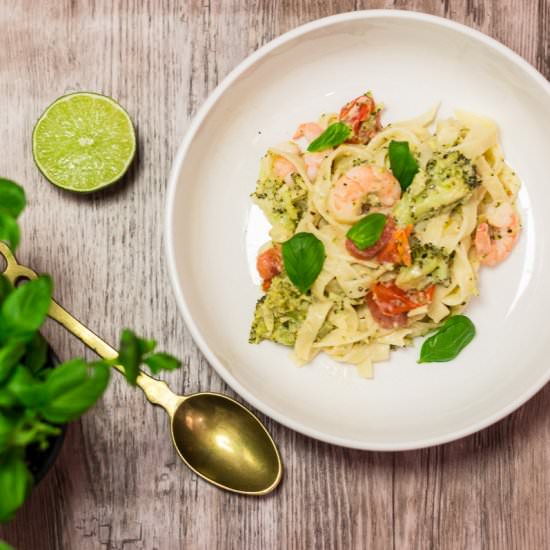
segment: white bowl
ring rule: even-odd
[[[261,411],[288,427],[321,440],[350,447],[374,450],[400,450],[424,447],[459,438],[485,427],[515,410],[550,379],[550,363],[546,346],[550,307],[548,237],[550,233],[550,182],[549,171],[550,85],[539,73],[516,54],[487,36],[450,21],[418,13],[398,11],[366,11],[344,14],[312,22],[279,37],[250,56],[223,81],[197,114],[178,152],[169,183],[165,231],[168,263],[178,305],[194,338],[210,363],[231,387]],[[362,380],[353,368],[322,357],[302,369],[292,364],[288,349],[271,343],[248,345],[247,339],[255,302],[260,295],[254,263],[257,248],[267,237],[265,223],[250,206],[249,194],[254,190],[260,158],[268,147],[289,138],[298,123],[314,119],[322,112],[333,111],[369,88],[386,106],[384,122],[416,116],[441,99],[443,117],[458,107],[490,116],[498,122],[506,157],[524,181],[519,200],[524,227],[520,241],[510,258],[497,268],[482,270],[479,296],[467,311],[479,331],[472,344],[450,363],[417,365],[418,347],[394,352],[389,362],[377,364],[374,380]]]

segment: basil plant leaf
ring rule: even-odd
[[[5,449],[9,447],[11,443],[12,436],[15,430],[17,423],[15,419],[5,414],[0,410],[0,457],[5,450]]]
[[[19,243],[20,237],[20,233],[19,226],[15,218],[11,216],[8,212],[0,208],[0,239],[8,244],[12,249],[16,249]]]
[[[322,269],[326,257],[324,245],[319,239],[312,234],[307,232],[296,233],[291,239],[282,244],[282,253],[284,265],[287,274],[292,283],[303,293],[307,292],[311,287],[317,278]]]
[[[4,541],[1,541],[0,539],[0,550],[15,550],[13,547]]]
[[[181,366],[181,362],[174,357],[164,352],[152,353],[156,346],[156,341],[138,337],[132,330],[125,329],[121,336],[119,356],[116,361],[124,367],[127,380],[134,386],[139,372],[139,368],[142,363],[147,365],[152,373],[156,374],[162,370],[175,370]]]
[[[423,343],[418,363],[437,362],[445,362],[454,359],[472,340],[476,333],[475,327],[471,320],[467,317],[462,315],[457,315],[449,317],[439,329]]]
[[[0,458],[0,496],[0,521],[7,521],[11,519],[19,508],[24,502],[32,486],[32,477],[20,453],[11,452]]]
[[[162,370],[176,370],[181,366],[181,362],[176,358],[168,354],[163,352],[158,352],[160,353],[155,353],[144,359],[144,363],[148,366],[152,373],[156,374]]]
[[[392,140],[389,145],[389,157],[391,170],[395,178],[399,181],[402,191],[405,191],[410,185],[419,169],[417,161],[410,151],[408,142],[404,141],[396,141]]]
[[[117,362],[124,367],[124,374],[127,380],[130,384],[135,385],[137,377],[139,373],[140,357],[140,352],[138,338],[131,330],[125,329],[121,335],[119,349],[119,355],[117,359]]]
[[[322,151],[339,145],[345,142],[351,134],[351,130],[349,126],[342,122],[337,122],[328,126],[326,130],[308,145],[307,151],[314,152]]]
[[[387,218],[384,214],[378,213],[371,213],[354,224],[350,230],[346,234],[347,238],[351,240],[359,250],[363,250],[377,243],[381,236],[386,224]]]
[[[40,333],[36,332],[31,340],[27,343],[24,357],[22,362],[33,374],[37,374],[46,366],[48,359],[48,344]]]
[[[12,440],[12,446],[19,447],[26,447],[31,444],[37,445],[41,449],[47,449],[49,445],[49,438],[59,435],[62,432],[60,428],[49,423],[38,420],[35,416],[34,418],[23,418],[18,424]]]
[[[154,350],[157,344],[155,340],[151,339],[145,339],[138,337],[137,338],[138,350],[141,358]]]
[[[61,434],[61,429],[49,423],[43,422],[35,411],[28,409],[20,413],[13,411],[4,417],[0,411],[0,456],[10,448],[20,447],[24,448],[31,444],[33,444],[43,449],[48,448],[50,437]]]
[[[0,348],[0,384],[10,377],[14,369],[25,353],[25,345],[21,342],[11,341]]]
[[[46,392],[44,383],[37,380],[26,367],[18,365],[15,369],[12,375],[8,381],[5,387],[18,401],[28,409],[37,409],[41,407],[46,400]]]
[[[142,339],[136,336],[134,332],[126,328],[121,334],[119,350],[119,355],[116,362],[124,367],[124,373],[127,380],[131,385],[135,385],[139,372],[139,368],[145,355],[153,351],[157,343],[153,340]]]
[[[110,366],[106,363],[101,361],[89,364],[81,359],[74,359],[64,363],[49,371],[45,383],[46,403],[40,408],[40,412],[45,419],[54,423],[65,423],[77,418],[93,406],[103,393],[108,385],[110,374]]]
[[[4,275],[0,275],[0,303],[4,301],[7,296],[13,291],[13,288],[10,282]]]
[[[10,180],[4,178],[0,178],[0,204],[2,209],[13,218],[17,218],[21,213],[25,207],[26,201],[24,189],[16,183]]]
[[[32,339],[35,333],[42,325],[47,315],[51,303],[52,281],[48,276],[41,276],[36,279],[23,284],[9,294],[0,307],[0,340],[4,341],[8,338],[27,340]]]
[[[16,406],[17,402],[16,398],[6,389],[0,386],[0,408],[4,408],[8,409]]]

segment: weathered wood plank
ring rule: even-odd
[[[25,183],[31,202],[23,220],[25,234],[20,259],[55,276],[56,294],[68,308],[109,340],[115,342],[120,327],[129,326],[158,338],[161,346],[185,359],[185,369],[168,377],[172,386],[181,392],[209,389],[231,393],[196,349],[176,309],[164,265],[161,224],[166,184],[172,158],[191,117],[212,89],[238,62],[267,41],[297,25],[329,14],[365,8],[398,8],[425,11],[460,21],[498,38],[550,76],[550,5],[548,0],[332,0],[327,2],[242,0],[140,1],[5,0],[1,5],[0,82],[2,145],[0,172]],[[550,527],[547,522],[550,481],[549,389],[544,390],[513,416],[476,436],[439,448],[400,454],[364,453],[321,444],[267,421],[280,446],[288,472],[280,491],[265,499],[241,498],[221,492],[198,480],[180,465],[167,441],[168,427],[162,412],[149,406],[141,395],[116,379],[101,404],[81,421],[72,425],[59,461],[12,524],[0,528],[0,534],[21,550],[221,548],[250,549],[369,549],[542,548],[548,545]],[[119,99],[139,124],[139,159],[124,184],[91,197],[74,197],[45,184],[32,163],[29,131],[44,106],[64,92],[78,89],[100,90]],[[61,357],[89,353],[56,326],[48,326],[48,336]]]

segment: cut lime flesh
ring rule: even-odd
[[[136,146],[136,139],[134,127],[126,111],[115,101],[107,96],[86,92],[80,92],[61,97],[48,107],[36,123],[33,133],[33,157],[39,169],[50,182],[65,189],[80,192],[90,192],[107,186],[119,180],[127,170],[135,154]]]

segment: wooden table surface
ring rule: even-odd
[[[19,258],[38,270],[51,273],[56,281],[56,295],[70,311],[113,343],[125,325],[158,339],[161,347],[183,358],[185,368],[164,378],[180,393],[210,390],[232,393],[206,362],[194,344],[176,308],[163,259],[162,226],[165,192],[171,161],[193,114],[221,79],[246,56],[276,36],[300,24],[330,14],[365,8],[403,8],[428,12],[466,23],[500,40],[550,77],[550,0],[427,0],[327,1],[164,0],[3,0],[0,6],[0,118],[1,136],[0,173],[24,184],[30,201],[22,222],[24,233]],[[361,452],[323,444],[295,433],[267,419],[267,425],[279,443],[287,473],[280,490],[267,498],[245,498],[222,492],[201,481],[180,464],[170,444],[166,416],[116,376],[101,403],[70,429],[59,460],[12,523],[0,529],[0,535],[20,550],[245,549],[541,549],[550,545],[550,386],[546,388],[513,415],[478,434],[447,445],[416,452],[396,453]],[[73,90],[97,90],[119,99],[139,126],[139,156],[128,177],[114,189],[89,196],[76,196],[59,191],[44,181],[35,168],[31,156],[31,130],[38,115],[54,98]],[[56,326],[48,326],[47,334],[61,358],[90,353]]]

